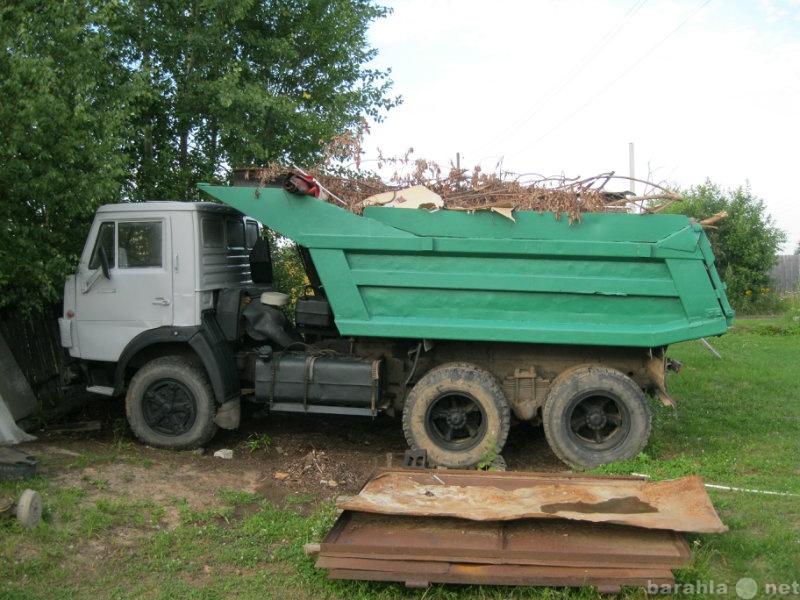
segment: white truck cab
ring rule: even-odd
[[[224,304],[236,319],[244,290],[271,290],[271,281],[257,285],[252,280],[250,263],[253,250],[260,243],[258,223],[230,207],[216,203],[166,201],[104,205],[97,211],[76,273],[66,279],[63,316],[59,320],[62,344],[75,359],[89,391],[115,397],[128,390],[126,408],[133,428],[149,444],[179,448],[192,446],[211,437],[218,425],[229,428],[238,427],[240,386],[229,342],[236,334],[235,322],[227,332],[220,327],[219,304]]]
[[[215,292],[221,289],[252,284],[248,257],[260,235],[258,223],[227,206],[211,203],[189,203],[169,201],[110,205],[102,206],[97,212],[76,274],[67,279],[65,291],[65,314],[61,321],[62,342],[74,357],[89,360],[117,362],[125,348],[138,334],[163,327],[200,326],[203,311],[214,307]]]

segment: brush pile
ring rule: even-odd
[[[670,204],[682,199],[681,195],[657,184],[616,175],[612,172],[586,178],[549,177],[533,174],[514,174],[499,167],[495,172],[487,173],[478,166],[471,171],[452,165],[446,170],[431,161],[411,158],[412,149],[402,158],[378,158],[378,170],[394,167],[394,173],[387,184],[377,173],[362,170],[358,158],[361,152],[360,137],[336,138],[326,149],[323,165],[310,169],[290,168],[274,163],[264,168],[238,169],[235,176],[251,185],[279,184],[290,171],[314,178],[326,193],[319,196],[333,203],[337,203],[359,215],[371,201],[367,200],[378,194],[422,186],[441,197],[443,208],[461,210],[488,210],[554,212],[559,219],[566,215],[571,221],[580,221],[580,214],[599,212],[632,212],[647,213],[658,212]],[[629,191],[611,191],[606,188],[613,182],[627,187],[632,180],[644,185],[647,192],[638,196]],[[346,160],[350,160],[355,170],[339,167]]]

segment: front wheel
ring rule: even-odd
[[[543,423],[546,437],[551,448],[560,459],[574,467],[593,468],[600,465],[634,458],[646,445],[651,431],[651,411],[645,395],[636,383],[624,374],[614,369],[592,366],[579,368],[556,380],[551,389],[543,410]]]
[[[214,436],[217,427],[214,421],[216,407],[214,395],[205,372],[182,357],[172,356],[156,359],[142,367],[132,378],[126,398],[126,412],[129,423],[135,435],[144,443],[155,447],[180,450],[196,448],[206,443]]]
[[[489,461],[501,451],[506,441],[510,425],[510,409],[501,385],[492,374],[473,365],[462,363],[449,363],[434,368],[424,375],[409,393],[403,412],[403,429],[407,442],[412,449],[425,449],[431,464],[452,468],[465,468],[474,466],[483,461]]]

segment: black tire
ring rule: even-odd
[[[636,383],[624,374],[614,369],[590,366],[579,368],[557,379],[551,389],[543,410],[543,424],[546,437],[551,448],[558,457],[571,466],[581,468],[593,468],[600,465],[634,458],[646,446],[651,430],[651,411],[645,395]]]
[[[129,423],[136,437],[144,443],[155,447],[179,450],[197,448],[208,442],[215,435],[217,427],[214,421],[216,405],[212,389],[204,370],[181,357],[171,356],[156,359],[142,367],[132,378],[126,397],[126,412]]]
[[[408,394],[403,412],[403,430],[409,446],[415,450],[426,449],[429,464],[453,468],[468,468],[476,465],[487,457],[500,452],[506,442],[510,425],[510,409],[501,385],[491,373],[466,363],[449,363],[434,368],[424,375]]]

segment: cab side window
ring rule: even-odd
[[[119,222],[118,227],[118,268],[159,268],[163,266],[162,245],[162,223],[158,220],[148,222]]]
[[[245,237],[245,230],[243,221],[241,219],[233,220],[231,219],[226,221],[227,239],[227,248],[244,248],[246,240]]]
[[[245,229],[246,247],[251,250],[256,244],[260,237],[259,226],[257,222],[248,219],[245,223]]]
[[[204,248],[222,248],[224,245],[224,232],[222,219],[215,217],[206,217],[202,219],[202,242]]]

